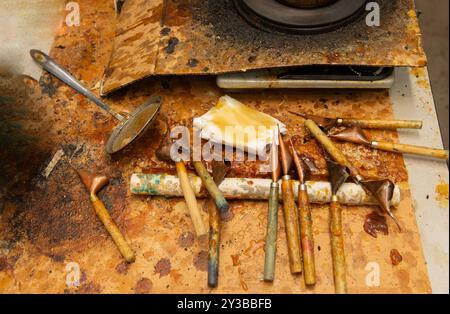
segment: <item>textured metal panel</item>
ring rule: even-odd
[[[149,75],[215,74],[265,68],[318,64],[383,65],[396,66],[426,66],[426,59],[421,42],[421,36],[413,0],[379,0],[381,11],[381,27],[368,27],[364,18],[333,32],[323,34],[306,36],[264,32],[248,25],[246,21],[240,17],[232,2],[224,0],[166,0],[163,12],[164,30],[161,35],[159,45],[154,37],[156,31],[146,36],[152,39],[152,46],[148,47],[153,55],[156,46],[159,50],[155,66],[150,65],[146,49],[141,49],[132,54],[128,49],[140,43],[126,42],[127,49],[122,50],[120,42],[116,42],[115,49],[108,72],[115,71],[121,79],[107,75],[103,90],[104,94]],[[130,13],[124,8],[122,20],[133,18],[132,10],[155,6],[155,1],[147,1],[139,7],[133,5],[136,0],[129,0]],[[131,63],[131,67],[126,64]]]

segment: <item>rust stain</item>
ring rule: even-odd
[[[390,253],[390,257],[391,259],[392,265],[397,266],[403,261],[403,257],[402,256],[397,249],[392,249]]]
[[[378,232],[384,235],[388,235],[389,231],[386,217],[380,215],[374,212],[367,216],[364,224],[364,228],[365,232],[375,238],[379,237],[378,236]]]
[[[154,272],[159,275],[160,278],[169,275],[169,274],[171,270],[171,264],[170,260],[166,258],[162,258],[162,260],[161,258],[155,266],[154,271]]]
[[[153,287],[153,283],[150,279],[146,278],[141,278],[136,284],[134,290],[135,294],[148,294],[152,291]]]
[[[193,263],[194,263],[195,268],[200,271],[208,271],[208,252],[206,251],[200,251],[196,256]]]

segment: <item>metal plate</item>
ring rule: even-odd
[[[295,28],[315,28],[329,26],[336,25],[361,12],[367,0],[340,0],[330,5],[318,8],[310,9],[303,9],[287,6],[275,0],[262,1],[258,0],[234,0],[235,4],[241,8],[246,7],[247,11],[251,11],[263,18],[274,23],[281,24]]]
[[[381,8],[381,27],[367,27],[364,18],[329,33],[313,35],[297,35],[278,33],[270,33],[254,28],[244,20],[234,6],[233,1],[217,0],[166,0],[162,6],[161,0],[126,0],[120,19],[120,24],[135,25],[127,28],[120,26],[121,34],[115,38],[114,49],[110,63],[105,73],[102,95],[151,75],[213,74],[244,71],[256,69],[318,64],[394,66],[426,66],[426,58],[423,50],[420,31],[413,0],[379,0]],[[151,25],[142,23],[142,11],[153,12],[151,32],[147,30]],[[157,12],[161,13],[162,27],[156,17]]]

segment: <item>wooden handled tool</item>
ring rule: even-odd
[[[338,294],[347,294],[346,266],[342,222],[342,216],[341,207],[337,195],[340,188],[348,178],[348,174],[345,166],[335,163],[328,159],[327,158],[327,163],[330,181],[332,189],[332,198],[330,206],[330,238],[332,255],[335,292]]]
[[[306,182],[306,168],[294,148],[292,141],[290,143],[291,153],[293,157],[294,163],[296,166],[300,184],[298,194],[298,216],[300,228],[300,241],[302,250],[303,264],[303,270],[305,282],[306,285],[311,286],[316,285],[315,257],[314,256],[314,242],[311,211]]]
[[[400,231],[401,229],[400,225],[390,207],[390,202],[392,199],[395,186],[389,179],[373,180],[365,180],[358,170],[349,162],[345,156],[336,146],[332,141],[319,127],[313,120],[306,120],[305,125],[333,159],[339,164],[346,167],[349,171],[353,179],[365,189],[367,193],[372,195],[377,201],[382,211],[390,216],[394,220]]]
[[[330,231],[333,267],[335,290],[336,294],[347,294],[346,266],[344,244],[344,240],[342,230],[342,220],[341,207],[338,201],[336,196],[334,196],[331,204],[330,205]]]
[[[364,119],[342,118],[330,118],[300,113],[290,111],[290,113],[300,116],[306,119],[314,121],[318,126],[326,130],[336,126],[351,126],[356,125],[362,128],[373,129],[383,129],[387,130],[404,129],[422,129],[423,125],[423,121],[407,120],[376,120]]]
[[[283,172],[284,176],[282,178],[282,190],[283,206],[285,223],[286,233],[288,244],[288,249],[290,265],[291,274],[298,274],[302,272],[302,260],[300,246],[299,232],[298,215],[292,185],[292,180],[290,175],[288,175],[292,160],[289,155],[281,134],[279,134],[280,148]]]
[[[126,241],[124,237],[117,226],[114,222],[106,208],[101,200],[96,195],[110,180],[105,176],[97,176],[89,172],[82,170],[77,170],[78,173],[82,181],[88,190],[90,194],[90,199],[97,215],[100,219],[111,236],[119,250],[122,255],[129,264],[135,261],[135,255],[132,249]]]
[[[168,162],[175,162],[176,167],[180,185],[194,228],[197,237],[201,237],[207,234],[207,230],[204,224],[198,205],[195,193],[193,189],[189,178],[187,172],[184,162],[181,160],[173,160],[171,156],[171,150],[173,142],[170,136],[170,132],[168,131],[161,142],[159,147],[156,152],[156,156],[161,160]]]
[[[370,146],[376,149],[393,152],[400,153],[417,155],[430,157],[447,160],[449,159],[449,151],[442,149],[437,149],[425,147],[410,145],[376,141],[372,141]]]
[[[424,156],[431,157],[448,160],[449,156],[448,150],[438,149],[409,145],[370,140],[364,132],[359,126],[352,126],[336,133],[330,135],[331,138],[336,140],[350,142],[363,145],[369,146],[376,149],[393,152],[411,154]]]
[[[279,196],[279,191],[280,187],[278,182],[279,178],[279,164],[278,147],[275,140],[279,137],[277,133],[273,138],[271,150],[271,161],[272,181],[270,189],[268,208],[268,217],[265,250],[264,276],[264,280],[270,282],[274,280],[277,248],[276,244],[277,240],[278,222]]]
[[[215,202],[212,198],[209,198],[205,205],[209,214],[209,224],[210,228],[209,235],[209,243],[208,266],[208,287],[214,288],[218,286],[219,268],[219,258],[221,234],[221,219],[220,214]],[[222,161],[223,162],[213,162],[213,179],[216,185],[220,185],[227,173],[230,167],[226,163]]]
[[[196,171],[209,193],[211,197],[215,200],[217,208],[219,209],[222,218],[226,218],[229,214],[229,205],[222,193],[205,167],[202,162],[198,161],[193,161],[193,165]]]
[[[180,181],[180,183],[187,206],[197,237],[203,236],[207,234],[207,231],[205,226],[200,212],[195,194],[190,182],[184,162],[178,161],[176,164],[177,173]]]

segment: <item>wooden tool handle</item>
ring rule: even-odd
[[[274,279],[275,268],[276,258],[276,244],[277,240],[278,220],[279,198],[279,183],[273,182],[271,186],[269,199],[268,212],[268,219],[266,240],[265,249],[264,279],[266,281],[273,281]]]
[[[350,164],[345,156],[336,146],[333,142],[318,126],[315,122],[311,120],[306,120],[305,125],[319,142],[332,157],[337,163],[344,165],[348,168],[352,176],[356,177],[360,174],[357,169]]]
[[[340,119],[343,121],[339,124],[347,126],[357,125],[362,128],[373,129],[384,129],[388,130],[405,129],[422,129],[423,125],[423,121],[405,120],[375,120],[353,119]]]
[[[342,230],[341,208],[338,202],[333,201],[330,206],[330,229],[331,245],[333,265],[334,279],[335,286],[335,290],[337,294],[347,294],[346,267],[344,248],[344,242]]]
[[[197,237],[205,236],[207,233],[198,205],[194,191],[190,183],[187,172],[186,168],[183,162],[177,162],[176,167],[180,183],[190,216],[193,223],[194,227]]]
[[[393,152],[401,153],[418,155],[432,157],[447,160],[449,159],[449,151],[447,150],[430,148],[417,146],[402,144],[383,142],[373,142],[372,147],[382,150]]]
[[[124,237],[114,222],[106,208],[100,199],[96,195],[92,194],[90,198],[97,215],[100,219],[111,236],[119,250],[122,255],[129,264],[135,261],[135,255],[132,249],[126,241]]]
[[[307,191],[305,186],[299,185],[299,195],[298,202],[299,212],[300,236],[300,240],[302,249],[303,261],[303,271],[305,280],[305,284],[310,286],[315,285],[316,281],[315,263],[314,252],[314,243],[311,213]]]
[[[221,221],[219,212],[216,207],[215,203],[212,199],[208,199],[205,206],[208,206],[209,220],[210,231],[209,232],[209,244],[208,267],[208,287],[214,288],[218,286],[219,258],[220,244],[220,237]]]
[[[296,205],[294,195],[292,187],[292,181],[290,180],[283,179],[282,184],[283,203],[284,215],[289,257],[291,273],[294,274],[298,274],[302,272],[302,266],[300,245],[299,232],[299,228],[296,210],[297,212]]]
[[[217,185],[214,181],[212,177],[208,172],[202,162],[193,162],[194,167],[197,173],[201,179],[211,197],[216,201],[216,205],[220,212],[222,217],[226,217],[229,213],[229,205],[222,193],[219,189]]]

